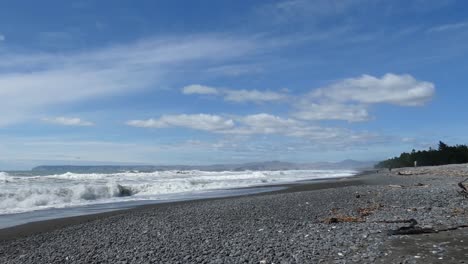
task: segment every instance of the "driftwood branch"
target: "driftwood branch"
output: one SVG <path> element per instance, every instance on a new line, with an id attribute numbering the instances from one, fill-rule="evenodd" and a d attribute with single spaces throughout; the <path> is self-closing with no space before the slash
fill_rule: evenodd
<path id="1" fill-rule="evenodd" d="M 417 223 L 415 219 L 410 219 L 406 220 L 391 220 L 377 221 L 372 222 L 374 223 L 408 223 L 412 225 L 416 225 Z"/>
<path id="2" fill-rule="evenodd" d="M 464 182 L 468 181 L 468 178 L 458 183 L 458 186 L 463 190 L 461 190 L 458 192 L 467 198 L 468 198 L 468 189 L 465 187 Z"/>
<path id="3" fill-rule="evenodd" d="M 401 227 L 395 230 L 390 230 L 388 231 L 388 235 L 414 235 L 421 234 L 436 233 L 455 230 L 468 227 L 468 225 L 461 225 L 444 228 L 437 229 L 431 228 L 425 228 L 417 226 L 418 222 L 414 219 L 409 219 L 411 220 L 401 220 L 397 222 L 405 222 L 411 224 L 408 226 Z M 388 223 L 395 223 L 395 221 L 391 221 L 389 222 L 385 222 Z"/>
<path id="4" fill-rule="evenodd" d="M 411 225 L 407 226 L 401 227 L 395 230 L 390 230 L 388 231 L 388 235 L 405 235 L 418 234 L 429 233 L 433 233 L 435 230 L 428 228 L 423 228 L 416 226 L 419 224 L 418 223 L 415 219 L 411 219 L 406 221 Z"/>

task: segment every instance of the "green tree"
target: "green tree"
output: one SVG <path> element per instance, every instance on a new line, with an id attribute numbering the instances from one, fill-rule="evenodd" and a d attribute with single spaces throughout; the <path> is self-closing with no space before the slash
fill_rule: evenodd
<path id="1" fill-rule="evenodd" d="M 468 163 L 468 146 L 464 145 L 460 145 L 450 146 L 439 140 L 438 149 L 429 148 L 429 150 L 417 151 L 413 149 L 410 154 L 405 152 L 401 153 L 399 157 L 396 157 L 380 162 L 375 166 L 378 168 L 391 168 L 408 167 L 413 166 L 415 160 L 418 162 L 418 166 L 431 166 L 438 165 L 451 164 Z"/>

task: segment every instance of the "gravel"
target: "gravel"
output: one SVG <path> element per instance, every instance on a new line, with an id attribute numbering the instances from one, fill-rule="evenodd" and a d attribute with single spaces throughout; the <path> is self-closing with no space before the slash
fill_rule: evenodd
<path id="1" fill-rule="evenodd" d="M 327 189 L 295 192 L 281 192 L 259 195 L 178 203 L 168 206 L 145 207 L 139 210 L 131 210 L 109 216 L 104 216 L 95 220 L 0 242 L 0 263 L 377 263 L 418 263 L 429 257 L 431 251 L 416 256 L 414 250 L 419 252 L 416 244 L 402 248 L 400 243 L 409 236 L 389 236 L 386 231 L 406 225 L 395 223 L 381 223 L 385 221 L 416 219 L 421 226 L 431 227 L 452 226 L 467 224 L 468 200 L 459 194 L 456 184 L 464 178 L 460 176 L 439 176 L 428 173 L 423 175 L 399 176 L 395 171 L 361 176 L 366 184 Z M 328 224 L 324 221 L 331 217 L 348 217 L 354 217 L 362 222 L 341 222 Z M 437 258 L 450 258 L 456 261 L 458 256 L 453 253 L 449 257 L 438 249 Z M 359 208 L 368 209 L 365 217 L 360 214 Z M 467 258 L 461 250 L 460 261 Z M 427 242 L 432 236 L 426 235 L 422 239 Z M 467 243 L 460 243 L 459 247 L 466 247 Z"/>

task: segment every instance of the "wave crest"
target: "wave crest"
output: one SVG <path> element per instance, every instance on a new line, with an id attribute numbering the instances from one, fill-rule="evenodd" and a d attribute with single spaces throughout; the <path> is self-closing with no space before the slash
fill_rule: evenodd
<path id="1" fill-rule="evenodd" d="M 86 184 L 77 185 L 70 187 L 66 187 L 50 188 L 50 186 L 46 187 L 29 187 L 20 189 L 15 192 L 0 193 L 0 212 L 6 212 L 10 213 L 27 211 L 33 208 L 38 209 L 54 207 L 63 207 L 86 204 L 95 201 L 114 198 L 131 196 L 138 192 L 129 187 L 114 183 L 100 186 Z"/>
<path id="2" fill-rule="evenodd" d="M 96 173 L 84 174 L 69 173 L 41 176 L 13 176 L 0 171 L 0 183 L 4 183 L 0 189 L 0 215 L 14 213 L 31 211 L 49 208 L 58 208 L 117 202 L 140 200 L 157 200 L 180 197 L 192 193 L 274 184 L 316 179 L 343 177 L 355 175 L 355 171 L 342 171 L 299 170 L 295 171 L 244 171 L 240 172 L 228 171 L 221 172 L 187 171 L 131 172 L 126 172 L 110 174 L 100 174 Z"/>

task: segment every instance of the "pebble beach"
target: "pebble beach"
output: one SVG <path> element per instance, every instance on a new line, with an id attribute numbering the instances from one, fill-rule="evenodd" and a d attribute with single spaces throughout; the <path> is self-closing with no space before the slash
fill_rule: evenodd
<path id="1" fill-rule="evenodd" d="M 468 224 L 468 199 L 458 192 L 461 190 L 457 184 L 468 177 L 468 164 L 435 167 L 407 168 L 367 173 L 355 177 L 323 182 L 287 185 L 284 190 L 267 193 L 237 197 L 200 200 L 152 205 L 116 212 L 38 222 L 0 230 L 0 263 L 263 263 L 468 263 L 468 228 L 462 227 Z M 427 234 L 394 235 L 392 231 L 407 227 L 410 219 L 416 220 L 418 228 L 435 231 Z"/>

